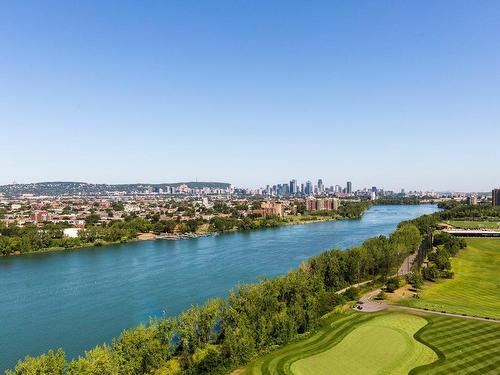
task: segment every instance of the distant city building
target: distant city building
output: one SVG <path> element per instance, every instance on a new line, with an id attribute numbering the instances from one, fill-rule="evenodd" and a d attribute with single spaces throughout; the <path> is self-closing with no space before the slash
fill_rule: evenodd
<path id="1" fill-rule="evenodd" d="M 348 181 L 347 184 L 346 188 L 346 192 L 347 194 L 351 194 L 352 192 L 352 182 Z"/>
<path id="2" fill-rule="evenodd" d="M 323 181 L 322 179 L 318 179 L 318 189 L 319 193 L 323 193 L 324 191 L 324 186 Z"/>
<path id="3" fill-rule="evenodd" d="M 313 186 L 311 182 L 312 181 L 307 181 L 306 184 L 304 193 L 307 195 L 312 195 L 314 191 L 313 190 Z"/>
<path id="4" fill-rule="evenodd" d="M 478 204 L 478 200 L 476 195 L 469 195 L 471 196 L 467 197 L 467 203 L 470 205 L 476 205 Z"/>
<path id="5" fill-rule="evenodd" d="M 49 212 L 45 211 L 37 211 L 31 215 L 31 219 L 35 222 L 46 222 L 51 220 L 52 216 Z"/>
<path id="6" fill-rule="evenodd" d="M 338 198 L 318 198 L 310 197 L 306 199 L 306 210 L 309 211 L 316 211 L 327 210 L 331 211 L 333 210 L 337 210 L 340 204 L 340 202 Z"/>
<path id="7" fill-rule="evenodd" d="M 284 215 L 284 208 L 282 203 L 280 202 L 264 202 L 261 204 L 261 208 L 253 211 L 255 215 L 256 214 L 262 217 L 274 216 L 283 217 Z"/>
<path id="8" fill-rule="evenodd" d="M 292 179 L 289 184 L 290 188 L 290 194 L 292 194 L 294 195 L 298 193 L 297 188 L 297 181 L 296 179 Z"/>
<path id="9" fill-rule="evenodd" d="M 493 206 L 500 206 L 500 189 L 493 189 L 492 192 L 492 202 Z"/>

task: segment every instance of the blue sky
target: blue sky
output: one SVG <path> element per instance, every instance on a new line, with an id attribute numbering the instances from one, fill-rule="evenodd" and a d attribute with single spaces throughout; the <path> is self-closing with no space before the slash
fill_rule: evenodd
<path id="1" fill-rule="evenodd" d="M 58 1 L 4 1 L 0 5 L 0 183 L 63 180 L 116 183 L 194 180 L 228 181 L 242 187 L 286 182 L 291 178 L 315 180 L 321 176 L 328 186 L 352 180 L 355 188 L 374 185 L 392 189 L 487 190 L 500 184 L 500 1 L 314 1 Z"/>

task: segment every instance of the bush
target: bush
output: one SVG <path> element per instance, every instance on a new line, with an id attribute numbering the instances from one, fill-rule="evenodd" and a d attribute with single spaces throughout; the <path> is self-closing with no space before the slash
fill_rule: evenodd
<path id="1" fill-rule="evenodd" d="M 391 293 L 398 289 L 400 287 L 400 283 L 398 278 L 396 277 L 392 277 L 394 278 L 390 278 L 387 280 L 385 289 L 386 291 Z"/>
<path id="2" fill-rule="evenodd" d="M 436 265 L 432 264 L 429 264 L 429 266 L 422 269 L 422 275 L 425 280 L 434 281 L 438 278 L 440 274 L 438 269 Z"/>
<path id="3" fill-rule="evenodd" d="M 377 294 L 375 298 L 377 300 L 384 300 L 386 297 L 386 293 L 383 291 L 379 291 L 381 292 Z"/>
<path id="4" fill-rule="evenodd" d="M 423 283 L 423 279 L 421 274 L 419 273 L 412 272 L 406 275 L 406 277 L 407 283 L 411 285 L 412 287 L 416 289 L 420 289 L 422 287 Z"/>
<path id="5" fill-rule="evenodd" d="M 454 272 L 447 270 L 443 270 L 442 272 L 441 270 L 440 277 L 448 279 L 452 279 L 454 276 Z"/>
<path id="6" fill-rule="evenodd" d="M 343 294 L 343 295 L 348 301 L 357 300 L 359 296 L 359 291 L 358 289 L 354 287 L 349 287 Z"/>

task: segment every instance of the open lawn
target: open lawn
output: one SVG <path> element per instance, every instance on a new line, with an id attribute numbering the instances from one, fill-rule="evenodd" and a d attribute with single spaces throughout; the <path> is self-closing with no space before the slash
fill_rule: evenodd
<path id="1" fill-rule="evenodd" d="M 433 348 L 439 355 L 439 360 L 428 365 L 413 369 L 409 374 L 451 374 L 456 375 L 471 374 L 483 375 L 500 373 L 500 324 L 459 318 L 455 318 L 439 315 L 425 314 L 424 316 L 430 323 L 417 333 L 416 339 Z"/>
<path id="2" fill-rule="evenodd" d="M 406 374 L 414 367 L 434 362 L 438 358 L 435 352 L 428 347 L 417 341 L 412 337 L 418 330 L 428 323 L 425 319 L 414 315 L 402 313 L 388 313 L 376 317 L 362 324 L 349 334 L 338 344 L 332 348 L 319 354 L 305 358 L 293 363 L 291 367 L 292 373 L 296 375 L 330 375 L 335 373 L 340 374 L 366 375 L 371 374 Z"/>
<path id="3" fill-rule="evenodd" d="M 482 221 L 467 221 L 449 220 L 451 221 L 446 221 L 446 223 L 453 226 L 453 227 L 467 229 L 491 229 L 496 230 L 494 229 L 500 230 L 500 221 L 498 222 Z"/>
<path id="4" fill-rule="evenodd" d="M 500 319 L 500 239 L 471 238 L 467 240 L 467 248 L 459 252 L 458 256 L 452 259 L 452 269 L 455 274 L 454 278 L 449 280 L 442 280 L 436 283 L 427 284 L 421 293 L 419 299 L 415 299 L 400 301 L 400 303 L 409 306 L 449 312 L 495 318 Z"/>
<path id="5" fill-rule="evenodd" d="M 464 374 L 491 375 L 500 373 L 500 324 L 496 323 L 417 312 L 398 312 L 388 310 L 376 313 L 349 313 L 330 319 L 318 333 L 306 339 L 295 342 L 254 361 L 240 374 L 253 375 L 274 375 L 371 374 L 452 374 L 460 375 Z"/>
<path id="6" fill-rule="evenodd" d="M 426 319 L 411 314 L 396 312 L 383 312 L 373 314 L 349 313 L 327 324 L 317 333 L 307 339 L 296 342 L 256 360 L 247 367 L 245 374 L 259 375 L 276 374 L 316 375 L 327 374 L 406 374 L 411 368 L 433 362 L 438 358 L 435 352 L 428 347 L 415 340 L 412 336 L 427 323 Z"/>

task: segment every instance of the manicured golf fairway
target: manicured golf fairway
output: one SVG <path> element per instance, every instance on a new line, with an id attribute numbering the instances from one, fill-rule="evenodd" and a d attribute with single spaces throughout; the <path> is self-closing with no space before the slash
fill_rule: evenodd
<path id="1" fill-rule="evenodd" d="M 425 319 L 414 315 L 401 313 L 388 313 L 370 320 L 361 325 L 344 338 L 341 342 L 332 348 L 319 354 L 302 359 L 292 364 L 291 369 L 293 374 L 300 375 L 363 374 L 407 374 L 412 368 L 422 365 L 431 363 L 438 358 L 435 352 L 428 347 L 415 340 L 413 336 L 418 330 L 428 323 Z"/>
<path id="2" fill-rule="evenodd" d="M 440 356 L 439 360 L 428 365 L 411 370 L 410 374 L 438 374 L 443 375 L 447 374 L 460 375 L 470 374 L 485 375 L 500 375 L 500 323 L 487 322 L 461 318 L 455 318 L 439 315 L 425 314 L 425 318 L 431 322 L 416 334 L 416 338 L 433 348 Z"/>
<path id="3" fill-rule="evenodd" d="M 420 298 L 400 302 L 409 306 L 449 312 L 495 318 L 500 319 L 500 239 L 467 238 L 468 247 L 460 252 L 458 256 L 452 260 L 452 269 L 456 275 L 450 280 L 444 280 L 426 287 L 420 294 Z"/>

